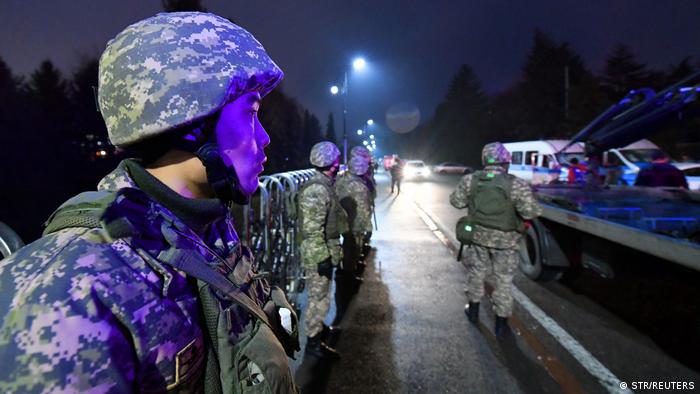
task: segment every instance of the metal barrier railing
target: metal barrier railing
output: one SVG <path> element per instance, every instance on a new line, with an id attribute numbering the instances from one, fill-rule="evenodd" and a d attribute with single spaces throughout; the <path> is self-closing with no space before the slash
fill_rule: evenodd
<path id="1" fill-rule="evenodd" d="M 257 263 L 261 270 L 269 273 L 271 283 L 284 289 L 291 304 L 296 304 L 297 296 L 303 289 L 303 272 L 296 242 L 298 230 L 296 220 L 290 214 L 289 210 L 296 206 L 295 197 L 302 185 L 314 175 L 314 169 L 305 169 L 269 175 L 260 178 L 258 191 L 249 204 L 244 207 L 243 212 L 244 227 L 242 237 L 253 251 Z"/>

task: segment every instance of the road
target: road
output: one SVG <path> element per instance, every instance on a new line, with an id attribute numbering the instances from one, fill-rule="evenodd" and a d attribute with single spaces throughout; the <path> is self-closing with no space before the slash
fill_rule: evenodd
<path id="1" fill-rule="evenodd" d="M 633 264 L 621 258 L 623 267 L 619 282 L 603 280 L 585 272 L 560 283 L 536 283 L 519 274 L 515 278 L 517 302 L 511 324 L 514 332 L 501 341 L 493 337 L 493 316 L 488 299 L 484 300 L 478 326 L 469 325 L 463 313 L 465 268 L 456 261 L 453 228 L 461 213 L 449 205 L 448 198 L 459 176 L 435 176 L 424 182 L 405 182 L 400 195 L 389 195 L 386 175 L 379 174 L 378 218 L 380 227 L 373 237 L 374 252 L 369 260 L 364 283 L 354 298 L 342 323 L 344 331 L 336 345 L 342 359 L 332 365 L 325 365 L 322 385 L 308 386 L 308 380 L 315 370 L 303 365 L 297 372 L 297 378 L 307 391 L 348 392 L 386 392 L 581 393 L 632 392 L 620 388 L 623 381 L 632 387 L 633 382 L 700 382 L 695 348 L 699 342 L 697 274 L 637 259 Z M 638 383 L 636 392 L 647 392 Z M 654 285 L 660 278 L 663 286 Z"/>

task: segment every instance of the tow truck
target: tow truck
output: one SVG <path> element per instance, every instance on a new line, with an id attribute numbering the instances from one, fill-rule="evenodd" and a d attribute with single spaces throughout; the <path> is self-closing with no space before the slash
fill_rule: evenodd
<path id="1" fill-rule="evenodd" d="M 582 185 L 550 184 L 533 186 L 534 192 L 543 209 L 543 215 L 532 222 L 526 233 L 520 249 L 520 268 L 525 275 L 534 280 L 541 281 L 558 280 L 565 271 L 575 268 L 591 269 L 604 278 L 615 278 L 613 258 L 620 251 L 634 251 L 700 271 L 700 192 L 676 188 L 658 188 L 627 186 L 599 185 L 595 182 Z M 652 134 L 670 123 L 697 115 L 699 108 L 697 97 L 700 92 L 700 71 L 658 93 L 648 88 L 630 91 L 624 98 L 603 112 L 570 140 L 569 145 L 585 142 L 586 156 L 590 158 L 601 158 L 604 152 L 627 145 Z"/>

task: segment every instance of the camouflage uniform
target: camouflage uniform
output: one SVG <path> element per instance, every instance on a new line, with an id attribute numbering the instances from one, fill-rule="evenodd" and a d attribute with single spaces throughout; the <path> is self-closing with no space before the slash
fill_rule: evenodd
<path id="1" fill-rule="evenodd" d="M 333 179 L 320 171 L 316 172 L 299 193 L 300 231 L 301 240 L 300 251 L 302 262 L 306 272 L 306 281 L 308 292 L 308 304 L 304 317 L 306 334 L 310 337 L 316 336 L 322 329 L 322 323 L 328 311 L 330 304 L 330 279 L 317 273 L 319 264 L 330 258 L 334 266 L 338 265 L 342 259 L 342 250 L 340 244 L 340 235 L 344 230 L 344 219 L 339 216 L 340 207 L 333 186 Z M 321 144 L 331 144 L 320 146 L 328 150 L 319 152 L 319 149 L 312 149 L 311 158 L 311 163 L 317 167 L 325 167 L 329 165 L 328 156 L 339 157 L 339 150 L 331 143 L 322 143 L 317 144 L 314 148 Z"/>
<path id="2" fill-rule="evenodd" d="M 474 225 L 473 244 L 468 246 L 466 253 L 468 264 L 468 274 L 467 283 L 468 297 L 470 302 L 478 303 L 484 294 L 483 282 L 487 274 L 493 273 L 495 280 L 495 284 L 492 298 L 496 315 L 506 317 L 512 315 L 512 279 L 518 263 L 518 249 L 522 234 L 516 231 L 505 231 Z M 527 220 L 533 219 L 542 213 L 541 208 L 534 198 L 529 185 L 520 179 L 513 177 L 512 184 L 511 199 L 520 218 Z M 467 208 L 473 174 L 468 174 L 463 177 L 450 197 L 450 203 L 457 208 Z M 487 164 L 484 169 L 484 173 L 496 175 L 503 174 L 507 176 L 507 170 L 502 166 L 497 164 L 507 161 L 492 162 L 489 166 L 488 160 L 484 160 Z M 490 152 L 484 152 L 486 157 Z"/>
<path id="3" fill-rule="evenodd" d="M 341 205 L 347 213 L 349 229 L 354 239 L 352 240 L 354 260 L 359 258 L 366 234 L 372 231 L 372 223 L 371 219 L 372 211 L 372 200 L 370 191 L 362 177 L 367 173 L 369 162 L 361 156 L 356 156 L 351 158 L 349 165 L 349 170 L 342 175 L 336 182 L 335 186 L 337 195 Z M 353 261 L 351 267 L 343 267 L 351 270 L 355 270 Z"/>
<path id="4" fill-rule="evenodd" d="M 186 200 L 145 171 L 137 161 L 126 160 L 100 182 L 98 195 L 107 196 L 99 218 L 102 227 L 67 222 L 0 262 L 0 383 L 0 392 L 70 392 L 199 391 L 237 392 L 263 389 L 259 383 L 273 391 L 295 391 L 284 349 L 268 327 L 204 283 L 172 267 L 180 261 L 205 265 L 223 275 L 260 308 L 270 300 L 270 287 L 258 277 L 248 250 L 241 245 L 227 208 L 218 200 Z M 163 14 L 133 24 L 110 41 L 100 60 L 99 103 L 112 143 L 123 147 L 208 117 L 245 92 L 267 93 L 282 79 L 282 73 L 251 34 L 223 18 L 211 14 L 186 12 Z M 255 340 L 266 343 L 265 352 L 243 354 Z M 247 359 L 234 371 L 220 369 L 242 354 Z M 88 198 L 83 193 L 67 205 Z M 223 331 L 229 334 L 222 338 L 214 334 Z"/>

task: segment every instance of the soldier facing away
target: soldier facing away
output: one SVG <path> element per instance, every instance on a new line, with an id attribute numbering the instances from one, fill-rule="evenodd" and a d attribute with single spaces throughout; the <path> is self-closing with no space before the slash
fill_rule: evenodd
<path id="1" fill-rule="evenodd" d="M 514 272 L 518 264 L 518 248 L 525 227 L 523 221 L 533 219 L 542 214 L 541 208 L 534 198 L 529 185 L 522 180 L 506 173 L 512 156 L 500 142 L 485 145 L 482 152 L 483 170 L 468 174 L 463 177 L 450 197 L 450 203 L 457 208 L 467 208 L 467 215 L 473 225 L 472 243 L 467 246 L 466 256 L 468 260 L 467 293 L 469 303 L 465 309 L 469 319 L 473 323 L 477 322 L 480 301 L 484 293 L 484 280 L 487 274 L 493 274 L 495 280 L 492 299 L 496 316 L 495 331 L 497 336 L 501 336 L 507 329 L 507 319 L 513 311 L 512 283 Z"/>
<path id="2" fill-rule="evenodd" d="M 325 342 L 325 338 L 338 328 L 326 326 L 323 322 L 330 308 L 330 282 L 333 276 L 333 267 L 339 265 L 342 259 L 342 251 L 340 243 L 340 235 L 346 231 L 345 215 L 337 199 L 333 185 L 339 168 L 340 151 L 332 142 L 324 141 L 313 145 L 310 154 L 310 163 L 316 168 L 313 177 L 306 182 L 298 194 L 298 202 L 301 244 L 300 251 L 302 263 L 306 273 L 306 283 L 308 291 L 308 303 L 304 316 L 305 330 L 307 337 L 306 353 L 318 357 L 332 356 L 337 358 L 337 352 Z"/>
<path id="3" fill-rule="evenodd" d="M 138 159 L 126 159 L 99 183 L 98 191 L 83 193 L 67 201 L 50 218 L 43 237 L 0 262 L 0 365 L 0 392 L 225 392 L 296 392 L 286 356 L 297 348 L 294 325 L 281 323 L 280 315 L 294 314 L 280 289 L 272 288 L 257 273 L 248 249 L 241 244 L 231 220 L 230 203 L 244 203 L 256 190 L 270 139 L 257 118 L 261 98 L 276 86 L 284 75 L 250 32 L 214 14 L 185 12 L 158 15 L 132 24 L 110 41 L 99 62 L 99 106 L 113 144 L 134 153 Z"/>

